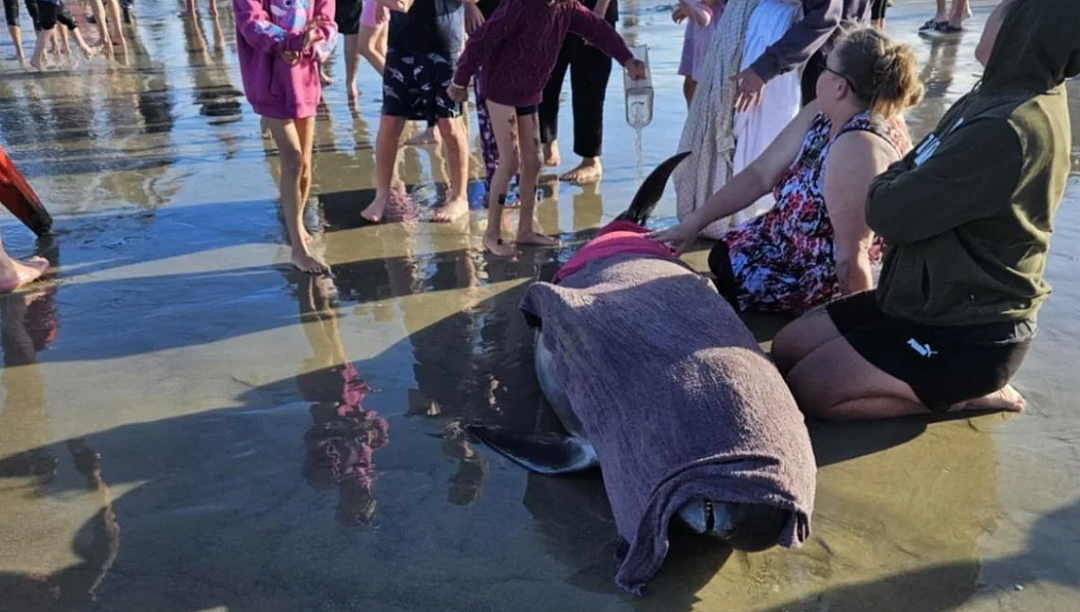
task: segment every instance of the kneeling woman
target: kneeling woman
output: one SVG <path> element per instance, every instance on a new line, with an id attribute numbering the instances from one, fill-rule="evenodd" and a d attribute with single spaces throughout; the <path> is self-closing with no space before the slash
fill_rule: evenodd
<path id="1" fill-rule="evenodd" d="M 900 162 L 874 181 L 867 200 L 868 224 L 888 242 L 879 288 L 832 303 L 792 323 L 775 338 L 772 351 L 803 411 L 814 416 L 837 419 L 880 418 L 964 408 L 1022 409 L 1025 401 L 1007 383 L 1018 368 L 1035 333 L 1035 313 L 1051 291 L 1043 278 L 1054 216 L 1065 188 L 1070 166 L 1069 117 L 1064 80 L 1080 73 L 1080 40 L 1075 31 L 1080 5 L 1072 0 L 1016 0 L 1004 2 L 990 16 L 975 55 L 986 67 L 980 86 L 948 111 L 934 132 Z"/>
<path id="2" fill-rule="evenodd" d="M 919 102 L 923 89 L 917 78 L 913 53 L 908 46 L 895 43 L 874 29 L 862 28 L 846 33 L 826 59 L 817 84 L 818 99 L 801 111 L 757 160 L 733 178 L 700 209 L 673 228 L 650 233 L 652 239 L 673 244 L 681 253 L 709 223 L 747 208 L 772 188 L 778 204 L 768 212 L 729 231 L 710 254 L 710 267 L 717 276 L 719 290 L 745 310 L 800 313 L 840 295 L 873 287 L 873 266 L 880 261 L 882 248 L 865 223 L 866 194 L 871 181 L 911 148 L 909 137 L 899 113 Z"/>

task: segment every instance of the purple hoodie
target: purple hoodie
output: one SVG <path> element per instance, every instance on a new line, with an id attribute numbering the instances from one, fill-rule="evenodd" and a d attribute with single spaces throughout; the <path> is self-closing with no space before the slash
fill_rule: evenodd
<path id="1" fill-rule="evenodd" d="M 335 3 L 331 0 L 233 0 L 237 35 L 237 48 L 245 95 L 258 115 L 278 119 L 296 119 L 314 116 L 321 97 L 321 87 L 318 74 L 318 65 L 338 30 L 334 21 Z M 323 33 L 323 41 L 302 54 L 298 64 L 290 66 L 283 58 L 282 51 L 301 52 L 308 22 L 320 18 L 322 22 L 318 29 Z M 312 3 L 315 7 L 309 12 Z"/>

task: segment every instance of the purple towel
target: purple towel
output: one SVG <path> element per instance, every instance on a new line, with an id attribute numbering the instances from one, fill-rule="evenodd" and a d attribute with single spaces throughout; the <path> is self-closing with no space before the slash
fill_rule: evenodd
<path id="1" fill-rule="evenodd" d="M 761 351 L 749 329 L 704 278 L 678 262 L 629 254 L 595 260 L 557 285 L 537 282 L 529 288 L 520 307 L 533 324 L 543 324 L 544 339 L 554 354 L 556 371 L 600 459 L 605 486 L 622 541 L 617 549 L 617 584 L 637 595 L 659 569 L 668 551 L 668 525 L 680 506 L 697 495 L 720 501 L 772 505 L 793 511 L 780 543 L 795 548 L 809 538 L 817 468 L 803 418 L 779 371 Z"/>

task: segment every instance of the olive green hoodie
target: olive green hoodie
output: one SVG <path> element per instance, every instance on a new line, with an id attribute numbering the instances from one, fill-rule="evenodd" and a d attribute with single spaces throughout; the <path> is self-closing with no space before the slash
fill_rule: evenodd
<path id="1" fill-rule="evenodd" d="M 933 133 L 871 184 L 867 205 L 867 224 L 886 241 L 887 247 L 877 293 L 878 304 L 886 314 L 929 325 L 973 325 L 1034 319 L 1039 306 L 1052 290 L 1043 278 L 1054 215 L 1064 192 L 1070 166 L 1070 127 L 1064 81 L 1080 72 L 1080 0 L 1014 0 L 1007 9 L 980 84 L 947 112 Z"/>

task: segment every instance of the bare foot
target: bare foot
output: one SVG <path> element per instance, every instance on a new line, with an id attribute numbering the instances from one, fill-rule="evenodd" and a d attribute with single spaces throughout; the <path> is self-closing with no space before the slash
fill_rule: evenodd
<path id="1" fill-rule="evenodd" d="M 101 48 L 99 47 L 88 47 L 82 50 L 85 57 L 88 61 L 94 57 L 100 52 Z"/>
<path id="2" fill-rule="evenodd" d="M 361 215 L 363 219 L 371 223 L 377 223 L 381 222 L 387 206 L 389 197 L 381 194 L 376 196 L 374 200 L 362 211 Z"/>
<path id="3" fill-rule="evenodd" d="M 319 258 L 307 252 L 306 247 L 300 251 L 293 249 L 291 259 L 291 263 L 299 270 L 305 273 L 314 274 L 325 274 L 329 272 L 329 268 L 327 264 Z"/>
<path id="4" fill-rule="evenodd" d="M 457 220 L 468 214 L 469 206 L 467 199 L 462 197 L 457 199 L 449 201 L 435 211 L 431 218 L 431 222 L 442 223 L 449 223 Z"/>
<path id="5" fill-rule="evenodd" d="M 1019 392 L 1009 384 L 1000 390 L 982 397 L 964 402 L 954 406 L 950 409 L 954 411 L 967 410 L 980 410 L 993 409 L 1020 412 L 1024 410 L 1026 402 Z"/>
<path id="6" fill-rule="evenodd" d="M 39 58 L 35 57 L 29 61 L 29 65 L 35 70 L 40 71 L 46 71 L 46 65 L 43 60 L 45 58 Z"/>
<path id="7" fill-rule="evenodd" d="M 544 145 L 543 146 L 544 166 L 549 167 L 557 167 L 561 162 L 561 157 L 558 149 L 558 145 L 557 141 L 553 141 Z"/>
<path id="8" fill-rule="evenodd" d="M 561 176 L 559 180 L 575 184 L 587 184 L 599 182 L 602 177 L 603 170 L 598 158 L 584 158 L 579 165 Z"/>
<path id="9" fill-rule="evenodd" d="M 519 234 L 516 240 L 516 244 L 521 245 L 526 245 L 550 247 L 558 247 L 562 245 L 560 240 L 541 234 L 534 232 L 530 232 L 526 234 Z"/>
<path id="10" fill-rule="evenodd" d="M 319 71 L 319 76 L 321 85 L 325 87 L 332 86 L 335 82 L 332 76 L 327 73 L 325 67 L 321 67 Z"/>
<path id="11" fill-rule="evenodd" d="M 404 145 L 413 146 L 420 146 L 435 145 L 439 144 L 440 140 L 434 129 L 430 127 L 423 132 L 405 141 Z"/>
<path id="12" fill-rule="evenodd" d="M 514 257 L 516 254 L 516 249 L 510 245 L 506 245 L 502 239 L 497 235 L 492 235 L 485 233 L 482 240 L 484 250 L 500 257 Z"/>
<path id="13" fill-rule="evenodd" d="M 24 260 L 10 259 L 11 264 L 0 269 L 0 294 L 9 293 L 40 278 L 49 267 L 49 262 L 43 258 L 37 256 Z"/>

